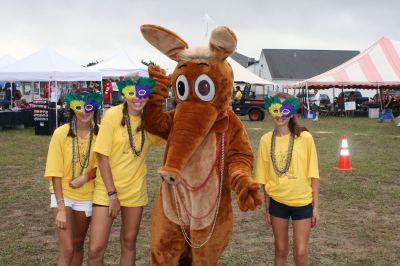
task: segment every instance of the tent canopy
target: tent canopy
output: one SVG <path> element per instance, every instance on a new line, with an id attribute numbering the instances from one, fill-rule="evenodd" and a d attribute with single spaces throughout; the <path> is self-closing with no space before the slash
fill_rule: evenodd
<path id="1" fill-rule="evenodd" d="M 15 81 L 97 81 L 101 80 L 101 73 L 97 71 L 85 68 L 62 56 L 53 50 L 48 48 L 43 48 L 38 51 L 5 67 L 0 68 L 0 80 Z"/>
<path id="2" fill-rule="evenodd" d="M 3 67 L 4 67 L 13 63 L 17 61 L 16 60 L 14 57 L 7 55 L 0 57 L 0 68 Z"/>
<path id="3" fill-rule="evenodd" d="M 143 64 L 138 62 L 134 59 L 125 51 L 120 51 L 119 53 L 108 59 L 102 62 L 91 67 L 90 68 L 94 70 L 97 70 L 101 72 L 103 77 L 116 77 L 132 75 L 148 76 L 147 70 L 147 66 Z"/>
<path id="4" fill-rule="evenodd" d="M 306 86 L 311 87 L 327 88 L 336 87 L 355 87 L 366 88 L 392 86 L 400 86 L 400 42 L 383 37 L 367 49 L 358 55 L 344 63 L 324 73 L 306 80 L 286 85 L 285 88 L 298 88 Z"/>
<path id="5" fill-rule="evenodd" d="M 230 57 L 228 57 L 227 60 L 230 65 L 231 65 L 234 75 L 234 81 L 240 83 L 240 82 L 247 83 L 254 85 L 275 85 L 273 82 L 263 79 L 241 65 L 234 60 Z"/>

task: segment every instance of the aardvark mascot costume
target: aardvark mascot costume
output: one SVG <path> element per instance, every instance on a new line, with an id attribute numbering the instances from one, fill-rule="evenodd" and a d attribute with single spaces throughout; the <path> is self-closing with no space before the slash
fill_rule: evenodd
<path id="1" fill-rule="evenodd" d="M 165 76 L 165 71 L 157 66 L 149 66 L 149 75 L 157 81 L 147 106 L 145 116 L 145 129 L 168 140 L 164 158 L 164 165 L 157 170 L 163 180 L 159 193 L 153 205 L 151 224 L 151 257 L 153 265 L 217 265 L 219 259 L 229 242 L 233 229 L 233 218 L 231 189 L 238 194 L 238 205 L 242 211 L 253 210 L 263 201 L 258 184 L 252 180 L 253 156 L 248 137 L 243 125 L 230 108 L 230 101 L 233 89 L 233 70 L 225 59 L 234 52 L 237 42 L 235 34 L 228 27 L 218 27 L 212 33 L 208 47 L 189 48 L 187 43 L 175 33 L 156 25 L 142 25 L 141 30 L 143 35 L 148 42 L 177 63 L 175 70 L 170 76 Z M 163 104 L 171 86 L 177 103 L 176 109 L 169 112 L 163 112 Z"/>

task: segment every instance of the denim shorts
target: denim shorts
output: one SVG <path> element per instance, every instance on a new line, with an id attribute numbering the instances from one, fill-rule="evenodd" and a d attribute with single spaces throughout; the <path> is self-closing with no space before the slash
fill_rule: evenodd
<path id="1" fill-rule="evenodd" d="M 286 205 L 278 202 L 271 198 L 270 199 L 269 210 L 269 214 L 273 216 L 285 219 L 299 220 L 311 218 L 313 215 L 313 207 L 311 203 L 307 205 L 303 206 L 297 206 L 295 207 Z"/>

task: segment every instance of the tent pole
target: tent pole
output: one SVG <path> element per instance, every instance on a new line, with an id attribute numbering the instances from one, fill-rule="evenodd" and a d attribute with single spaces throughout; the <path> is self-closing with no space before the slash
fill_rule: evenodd
<path id="1" fill-rule="evenodd" d="M 381 89 L 379 87 L 379 83 L 377 83 L 377 87 L 379 99 L 381 111 L 383 111 L 382 97 L 380 96 L 382 96 L 381 93 Z"/>
<path id="2" fill-rule="evenodd" d="M 56 119 L 56 129 L 58 126 L 58 110 L 57 106 L 58 102 L 58 84 L 56 80 L 55 82 L 55 105 L 56 111 L 55 109 Z M 51 94 L 51 81 L 50 83 L 50 96 Z"/>
<path id="3" fill-rule="evenodd" d="M 11 109 L 12 111 L 13 99 L 13 88 L 12 83 L 14 82 L 10 81 L 10 90 L 11 94 L 10 101 Z"/>

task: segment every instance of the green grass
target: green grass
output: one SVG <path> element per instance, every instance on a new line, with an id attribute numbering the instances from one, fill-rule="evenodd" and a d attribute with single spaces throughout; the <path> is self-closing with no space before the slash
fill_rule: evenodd
<path id="1" fill-rule="evenodd" d="M 315 122 L 307 120 L 302 121 L 313 134 L 317 146 L 321 181 L 321 225 L 313 231 L 310 240 L 310 265 L 399 265 L 400 257 L 399 249 L 400 237 L 400 171 L 399 158 L 400 128 L 393 126 L 387 122 L 380 124 L 374 120 L 366 118 L 339 118 L 327 117 Z M 0 196 L 0 265 L 55 265 L 58 249 L 53 222 L 49 208 L 49 196 L 46 182 L 43 178 L 47 149 L 50 138 L 45 136 L 35 136 L 33 128 L 19 130 L 0 130 L 0 185 L 2 189 Z M 220 265 L 272 265 L 274 250 L 272 232 L 264 223 L 264 215 L 261 207 L 253 212 L 244 213 L 239 211 L 234 197 L 234 210 L 235 226 L 231 241 L 220 261 Z M 148 160 L 149 205 L 145 208 L 137 248 L 137 265 L 149 265 L 149 225 L 152 203 L 159 187 L 160 179 L 155 173 L 162 161 L 163 149 L 153 149 Z M 261 122 L 243 121 L 251 140 L 253 151 L 256 152 L 259 140 L 263 134 L 272 129 L 272 122 L 267 119 Z M 109 244 L 105 259 L 106 265 L 119 265 L 119 220 L 117 220 Z M 353 171 L 338 171 L 334 169 L 338 162 L 342 134 L 348 138 Z M 294 265 L 293 258 L 289 257 L 289 265 Z"/>

